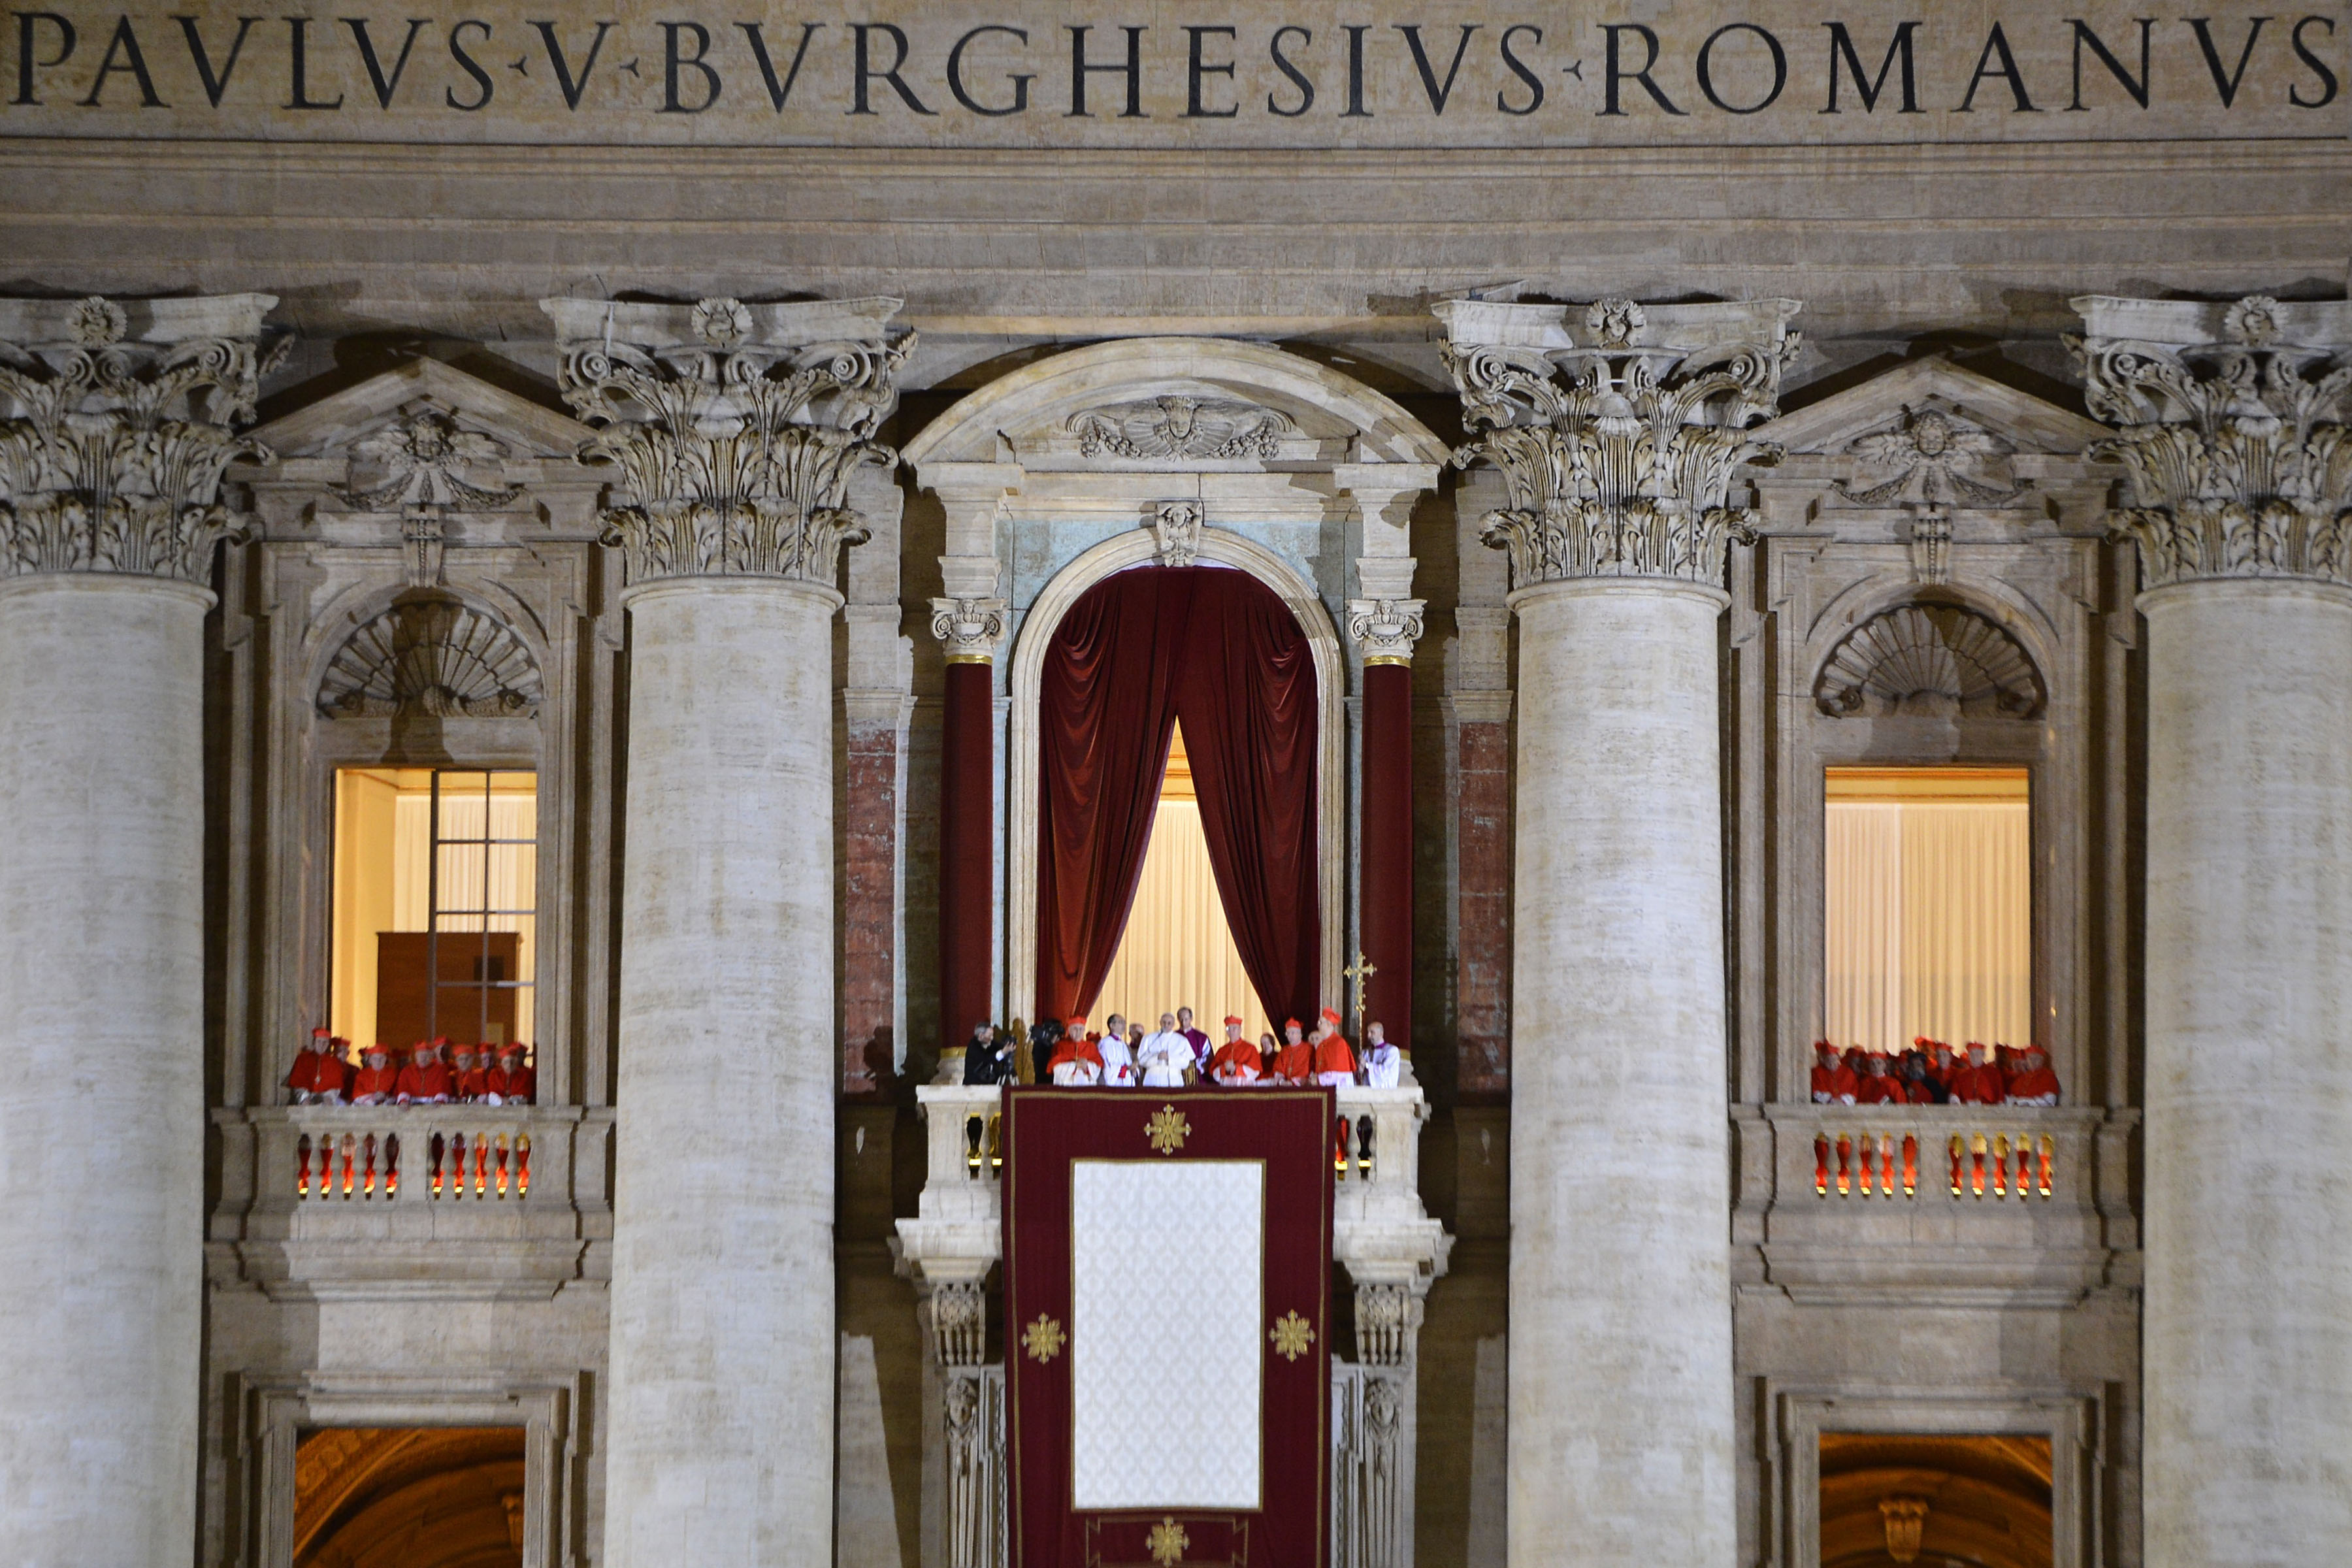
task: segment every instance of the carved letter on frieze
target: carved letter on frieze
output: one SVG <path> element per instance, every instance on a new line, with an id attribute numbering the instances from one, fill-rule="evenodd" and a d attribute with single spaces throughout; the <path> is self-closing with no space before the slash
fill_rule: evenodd
<path id="1" fill-rule="evenodd" d="M 934 637 L 943 643 L 948 663 L 989 662 L 1004 634 L 1008 604 L 1000 598 L 932 598 L 933 617 L 931 626 Z"/>
<path id="2" fill-rule="evenodd" d="M 320 712 L 328 718 L 429 717 L 527 717 L 536 712 L 541 699 L 542 677 L 528 648 L 510 628 L 456 600 L 435 599 L 398 604 L 357 628 L 332 658 L 317 700 Z"/>
<path id="3" fill-rule="evenodd" d="M 1775 413 L 1780 374 L 1800 343 L 1786 323 L 1798 306 L 1786 300 L 1649 308 L 1609 299 L 1580 311 L 1556 306 L 1447 300 L 1435 309 L 1449 331 L 1443 355 L 1461 395 L 1466 426 L 1482 434 L 1455 451 L 1455 467 L 1491 460 L 1504 476 L 1511 505 L 1483 519 L 1481 539 L 1509 552 L 1514 587 L 1584 577 L 1662 577 L 1717 584 L 1729 540 L 1748 531 L 1746 510 L 1727 504 L 1734 471 L 1743 463 L 1774 461 L 1779 449 L 1744 435 L 1745 427 Z"/>
<path id="4" fill-rule="evenodd" d="M 2352 445 L 2345 424 L 2352 383 L 2352 303 L 2288 303 L 2252 295 L 2231 305 L 2087 297 L 2072 301 L 2088 325 L 2083 338 L 2067 340 L 2082 366 L 2090 411 L 2118 428 L 2088 454 L 2125 464 L 2138 504 L 2118 515 L 2140 545 L 2143 587 L 2207 578 L 2299 577 L 2352 586 Z"/>
<path id="5" fill-rule="evenodd" d="M 1203 517 L 1200 503 L 1184 500 L 1156 503 L 1150 526 L 1155 536 L 1158 564 L 1170 567 L 1191 567 L 1196 562 Z"/>
<path id="6" fill-rule="evenodd" d="M 267 456 L 257 444 L 232 433 L 253 419 L 260 378 L 275 366 L 291 339 L 260 344 L 261 320 L 275 298 L 249 295 L 161 300 L 0 301 L 0 575 L 70 573 L 141 574 L 201 584 L 209 582 L 214 544 L 241 529 L 218 497 L 222 473 L 234 459 Z"/>
<path id="7" fill-rule="evenodd" d="M 609 542 L 624 548 L 629 582 L 698 575 L 771 576 L 833 586 L 843 544 L 863 542 L 868 531 L 845 503 L 850 478 L 861 465 L 893 466 L 898 454 L 873 437 L 897 401 L 896 374 L 916 343 L 912 333 L 887 334 L 896 300 L 753 305 L 711 299 L 689 308 L 561 300 L 544 301 L 564 342 L 559 388 L 582 419 L 600 429 L 581 455 L 617 467 L 616 500 L 605 511 Z"/>

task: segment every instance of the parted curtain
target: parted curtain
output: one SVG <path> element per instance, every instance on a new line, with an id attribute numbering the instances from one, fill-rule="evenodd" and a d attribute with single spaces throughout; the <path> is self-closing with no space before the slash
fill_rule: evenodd
<path id="1" fill-rule="evenodd" d="M 1181 717 L 1191 754 L 1203 837 L 1228 923 L 1252 985 L 1268 1009 L 1313 1016 L 1320 936 L 1316 838 L 1318 702 L 1311 646 L 1281 597 L 1249 574 L 1232 569 L 1146 567 L 1113 575 L 1084 594 L 1063 617 L 1046 653 L 1041 686 L 1037 996 L 1041 1016 L 1060 1018 L 1088 1012 L 1102 988 L 1136 894 L 1174 727 Z"/>

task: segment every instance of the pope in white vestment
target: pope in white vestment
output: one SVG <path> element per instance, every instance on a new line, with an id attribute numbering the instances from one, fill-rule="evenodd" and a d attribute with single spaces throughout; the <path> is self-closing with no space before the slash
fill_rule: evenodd
<path id="1" fill-rule="evenodd" d="M 1176 1027 L 1173 1016 L 1163 1016 L 1160 1029 L 1144 1037 L 1137 1056 L 1144 1087 L 1183 1088 L 1185 1068 L 1195 1066 L 1197 1059 L 1190 1039 Z"/>

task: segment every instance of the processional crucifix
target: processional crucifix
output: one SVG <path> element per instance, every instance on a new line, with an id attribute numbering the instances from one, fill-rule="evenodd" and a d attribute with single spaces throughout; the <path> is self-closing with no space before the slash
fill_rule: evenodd
<path id="1" fill-rule="evenodd" d="M 1355 1035 L 1360 1047 L 1364 1037 L 1365 984 L 1379 971 L 1360 949 L 1353 963 L 1343 969 L 1342 975 L 1353 983 L 1353 1009 L 1356 1024 Z"/>

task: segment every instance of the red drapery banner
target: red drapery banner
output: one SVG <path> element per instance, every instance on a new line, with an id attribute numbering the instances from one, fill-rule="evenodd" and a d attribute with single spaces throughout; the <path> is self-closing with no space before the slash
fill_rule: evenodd
<path id="1" fill-rule="evenodd" d="M 1043 1086 L 1008 1089 L 1003 1118 L 1006 1157 L 1002 1197 L 1013 1568 L 1149 1568 L 1169 1562 L 1228 1568 L 1310 1568 L 1328 1560 L 1330 1430 L 1328 1280 L 1330 1263 L 1335 1098 L 1328 1089 L 1075 1090 Z M 1238 1168 L 1255 1203 L 1257 1278 L 1202 1296 L 1199 1278 L 1214 1266 L 1182 1233 L 1202 1218 L 1191 1204 L 1088 1215 L 1089 1175 L 1116 1184 L 1151 1177 L 1178 1193 L 1193 1174 L 1229 1179 Z M 1244 1496 L 1208 1507 L 1189 1502 L 1205 1469 L 1186 1440 L 1185 1412 L 1168 1388 L 1210 1387 L 1202 1402 L 1246 1426 L 1251 1414 L 1228 1388 L 1255 1389 L 1255 1474 L 1239 1466 Z M 1099 1479 L 1113 1463 L 1120 1507 L 1087 1507 Z M 1105 1332 L 1122 1342 L 1115 1363 L 1104 1345 L 1079 1339 Z M 1142 1462 L 1127 1468 L 1121 1441 L 1133 1441 Z M 1097 1442 L 1091 1473 L 1078 1445 Z"/>
<path id="2" fill-rule="evenodd" d="M 1320 928 L 1316 858 L 1318 697 L 1311 647 L 1282 598 L 1245 572 L 1216 568 L 1145 568 L 1112 575 L 1080 596 L 1055 631 L 1041 685 L 1037 1004 L 1041 1017 L 1066 1018 L 1090 1007 L 1107 975 L 1137 889 L 1174 724 L 1181 720 L 1192 757 L 1208 854 L 1244 968 L 1268 1011 L 1313 1017 L 1318 998 Z"/>

